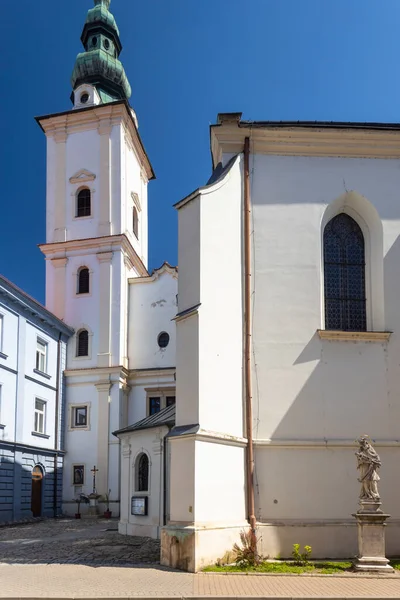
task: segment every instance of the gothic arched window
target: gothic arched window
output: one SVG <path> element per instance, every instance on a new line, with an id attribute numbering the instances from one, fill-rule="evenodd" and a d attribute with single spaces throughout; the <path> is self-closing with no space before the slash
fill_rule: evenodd
<path id="1" fill-rule="evenodd" d="M 79 191 L 77 196 L 76 217 L 85 217 L 91 215 L 91 193 L 88 188 L 84 188 Z"/>
<path id="2" fill-rule="evenodd" d="M 139 456 L 136 462 L 136 491 L 145 491 L 145 492 L 149 491 L 149 460 L 147 454 L 143 453 L 139 455 Z"/>
<path id="3" fill-rule="evenodd" d="M 78 332 L 77 337 L 77 350 L 76 354 L 79 358 L 80 357 L 88 356 L 89 352 L 89 334 L 87 330 L 83 329 Z"/>
<path id="4" fill-rule="evenodd" d="M 324 284 L 325 306 L 325 328 L 331 330 L 354 331 L 366 331 L 365 265 L 365 250 L 364 237 L 361 229 L 354 219 L 347 214 L 341 213 L 329 221 L 325 228 L 323 237 L 324 251 Z"/>
<path id="5" fill-rule="evenodd" d="M 137 207 L 133 207 L 133 220 L 132 222 L 133 232 L 137 239 L 138 237 L 138 212 L 136 208 Z"/>
<path id="6" fill-rule="evenodd" d="M 90 289 L 90 281 L 89 270 L 87 267 L 83 267 L 79 269 L 78 276 L 78 288 L 77 293 L 80 294 L 85 294 L 89 293 Z"/>

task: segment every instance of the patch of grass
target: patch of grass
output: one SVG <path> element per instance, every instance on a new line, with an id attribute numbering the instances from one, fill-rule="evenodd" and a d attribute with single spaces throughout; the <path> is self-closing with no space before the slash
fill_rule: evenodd
<path id="1" fill-rule="evenodd" d="M 398 558 L 399 559 L 394 559 L 390 560 L 390 565 L 396 570 L 400 570 L 400 559 Z"/>
<path id="2" fill-rule="evenodd" d="M 225 566 L 210 566 L 203 569 L 206 572 L 238 572 L 245 573 L 249 572 L 268 573 L 293 573 L 297 574 L 306 573 L 315 573 L 328 574 L 341 573 L 352 569 L 352 563 L 348 562 L 320 562 L 316 563 L 310 562 L 309 564 L 302 566 L 294 565 L 293 563 L 285 562 L 263 562 L 258 565 L 249 567 L 243 567 L 235 565 Z M 399 560 L 396 568 L 400 569 L 400 560 Z"/>

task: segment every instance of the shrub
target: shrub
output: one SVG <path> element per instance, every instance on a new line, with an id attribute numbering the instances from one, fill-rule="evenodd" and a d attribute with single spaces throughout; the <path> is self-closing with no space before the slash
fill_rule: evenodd
<path id="1" fill-rule="evenodd" d="M 257 539 L 255 531 L 250 529 L 240 533 L 241 546 L 234 544 L 233 551 L 236 555 L 236 564 L 241 567 L 255 566 L 259 564 L 261 559 L 258 553 L 257 548 L 258 539 Z"/>
<path id="2" fill-rule="evenodd" d="M 295 564 L 300 566 L 304 566 L 308 564 L 310 559 L 312 550 L 311 546 L 305 545 L 302 554 L 300 551 L 300 544 L 293 544 L 292 556 Z"/>

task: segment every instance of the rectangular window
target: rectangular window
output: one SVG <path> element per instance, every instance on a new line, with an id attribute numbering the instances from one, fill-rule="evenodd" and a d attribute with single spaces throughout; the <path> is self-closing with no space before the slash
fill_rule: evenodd
<path id="1" fill-rule="evenodd" d="M 175 392 L 175 388 L 169 386 L 163 389 L 157 388 L 145 388 L 147 395 L 147 400 L 148 416 L 154 415 L 162 410 L 175 404 L 176 400 Z"/>
<path id="2" fill-rule="evenodd" d="M 0 352 L 4 351 L 3 350 L 3 334 L 4 316 L 2 315 L 0 315 Z"/>
<path id="3" fill-rule="evenodd" d="M 34 432 L 42 434 L 46 433 L 45 432 L 45 418 L 46 402 L 35 398 L 35 409 L 34 428 Z"/>
<path id="4" fill-rule="evenodd" d="M 73 468 L 73 484 L 76 486 L 82 486 L 84 485 L 84 481 L 85 469 L 84 465 L 74 465 Z"/>
<path id="5" fill-rule="evenodd" d="M 82 406 L 80 407 L 74 407 L 72 411 L 72 427 L 78 428 L 81 427 L 86 427 L 87 425 L 87 406 Z"/>
<path id="6" fill-rule="evenodd" d="M 47 362 L 47 343 L 42 341 L 38 337 L 37 341 L 36 360 L 36 369 L 44 373 L 46 372 Z"/>
<path id="7" fill-rule="evenodd" d="M 151 397 L 149 400 L 149 414 L 152 415 L 160 411 L 161 407 L 161 398 L 159 397 Z"/>
<path id="8" fill-rule="evenodd" d="M 176 398 L 175 400 L 175 396 L 167 396 L 166 399 L 166 405 L 167 407 L 172 405 L 175 404 Z"/>

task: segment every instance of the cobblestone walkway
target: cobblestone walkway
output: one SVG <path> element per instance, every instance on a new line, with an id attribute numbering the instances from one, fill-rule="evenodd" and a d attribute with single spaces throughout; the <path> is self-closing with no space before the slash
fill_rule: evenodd
<path id="1" fill-rule="evenodd" d="M 0 528 L 0 564 L 74 564 L 100 566 L 127 566 L 136 564 L 159 564 L 159 541 L 148 538 L 142 538 L 120 535 L 117 531 L 117 521 L 107 520 L 92 520 L 58 519 L 23 525 Z"/>

